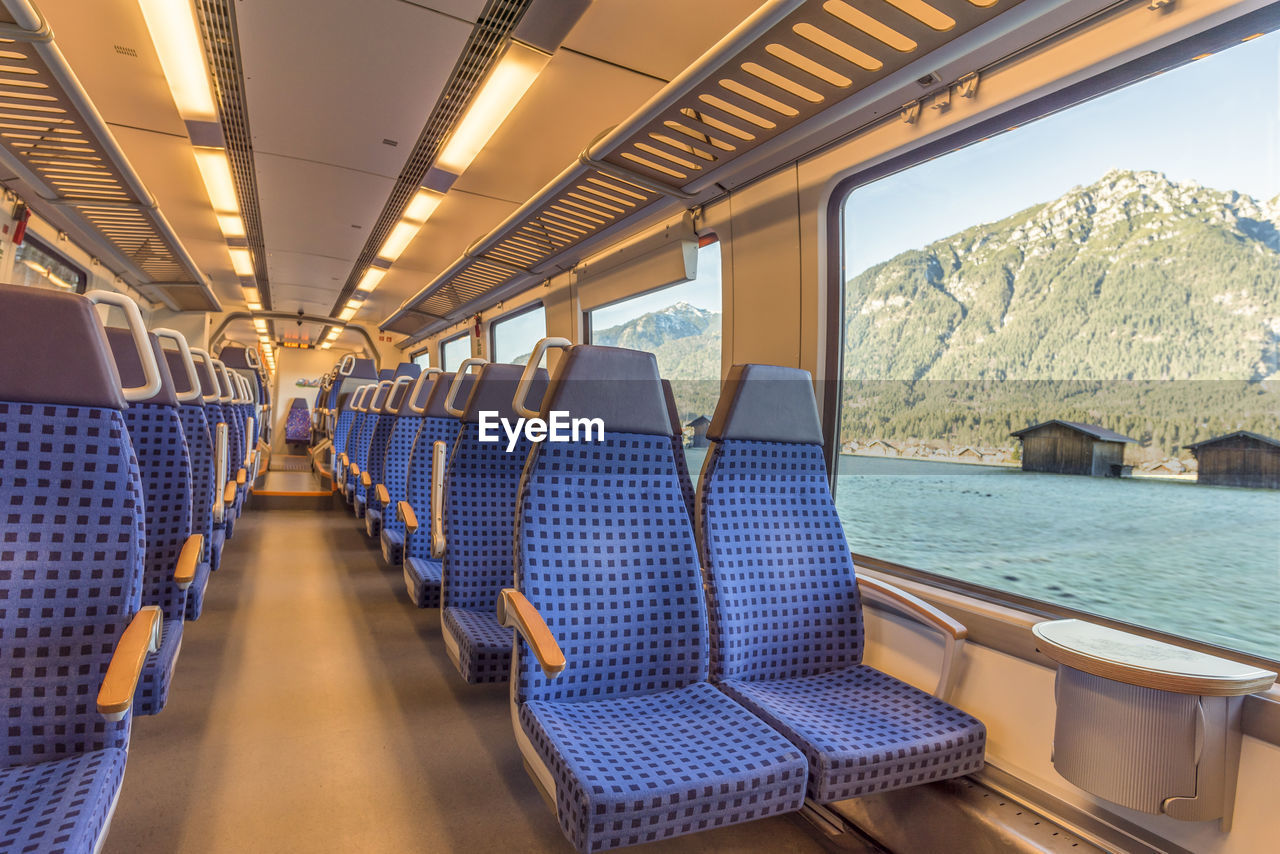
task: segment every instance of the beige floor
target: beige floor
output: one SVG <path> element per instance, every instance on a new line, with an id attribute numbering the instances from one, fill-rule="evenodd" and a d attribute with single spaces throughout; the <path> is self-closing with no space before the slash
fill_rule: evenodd
<path id="1" fill-rule="evenodd" d="M 136 719 L 125 782 L 105 853 L 144 852 L 572 852 L 554 817 L 528 780 L 513 742 L 506 685 L 469 687 L 457 677 L 441 643 L 438 614 L 409 607 L 398 570 L 387 568 L 352 516 L 342 511 L 266 511 L 241 518 L 220 570 L 212 577 L 204 618 L 188 625 L 168 707 L 160 716 Z M 795 816 L 785 816 L 641 847 L 643 852 L 809 852 L 835 849 Z"/>

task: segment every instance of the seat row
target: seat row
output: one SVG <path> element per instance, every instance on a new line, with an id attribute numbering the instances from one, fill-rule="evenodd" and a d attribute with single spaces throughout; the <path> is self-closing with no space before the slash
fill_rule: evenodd
<path id="1" fill-rule="evenodd" d="M 812 380 L 805 371 L 765 365 L 737 365 L 728 375 L 708 436 L 713 442 L 695 491 L 687 470 L 673 396 L 649 353 L 549 339 L 540 343 L 524 367 L 469 360 L 455 374 L 401 367 L 332 400 L 335 482 L 389 564 L 402 564 L 408 595 L 418 608 L 440 607 L 443 642 L 461 677 L 470 683 L 512 680 L 516 740 L 539 785 L 553 797 L 563 832 L 579 851 L 599 851 L 800 809 L 805 800 L 824 803 L 975 772 L 983 766 L 986 734 L 982 723 L 946 702 L 965 629 L 934 607 L 855 570 L 829 486 Z M 937 689 L 931 695 L 863 663 L 863 598 L 883 601 L 941 632 L 946 650 Z M 553 416 L 598 421 L 604 430 L 560 441 L 482 439 L 482 419 Z M 537 366 L 548 346 L 565 348 L 552 378 Z"/>
<path id="2" fill-rule="evenodd" d="M 119 795 L 133 714 L 157 714 L 167 701 L 186 622 L 200 618 L 211 573 L 217 568 L 260 461 L 257 450 L 264 417 L 265 390 L 246 350 L 226 347 L 219 361 L 172 329 L 146 330 L 136 304 L 120 294 L 96 291 L 84 296 L 0 284 L 0 352 L 11 369 L 0 375 L 0 498 L 7 510 L 0 560 L 0 665 L 6 675 L 6 727 L 0 738 L 0 850 L 82 853 L 98 849 Z M 94 303 L 121 311 L 126 327 L 103 327 Z M 247 376 L 229 363 L 258 378 L 257 395 Z"/>

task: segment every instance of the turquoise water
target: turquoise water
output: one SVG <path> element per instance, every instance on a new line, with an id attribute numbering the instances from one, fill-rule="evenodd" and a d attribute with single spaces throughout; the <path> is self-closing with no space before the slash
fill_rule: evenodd
<path id="1" fill-rule="evenodd" d="M 1017 469 L 905 460 L 842 456 L 835 499 L 852 551 L 877 558 L 1274 659 L 1280 659 L 1280 491 L 1241 489 L 1139 479 L 1104 479 L 1021 472 Z M 696 479 L 702 453 L 690 451 L 690 465 Z"/>

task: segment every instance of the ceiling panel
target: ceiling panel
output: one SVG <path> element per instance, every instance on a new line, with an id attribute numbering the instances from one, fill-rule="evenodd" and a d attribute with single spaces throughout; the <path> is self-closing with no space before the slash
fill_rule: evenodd
<path id="1" fill-rule="evenodd" d="M 760 0 L 700 0 L 691 14 L 688 0 L 596 0 L 578 22 L 564 43 L 566 47 L 667 80 L 672 79 L 715 44 L 761 5 Z"/>
<path id="2" fill-rule="evenodd" d="M 401 0 L 272 0 L 237 4 L 237 19 L 255 151 L 344 166 L 390 177 L 398 174 L 470 33 L 472 24 Z M 383 139 L 395 140 L 396 146 L 384 144 Z"/>
<path id="3" fill-rule="evenodd" d="M 437 11 L 473 22 L 478 19 L 486 4 L 486 0 L 406 0 L 404 1 L 420 7 Z"/>
<path id="4" fill-rule="evenodd" d="M 273 294 L 280 288 L 290 286 L 337 288 L 345 281 L 351 267 L 350 259 L 334 258 L 320 255 L 281 251 L 277 250 L 269 253 L 268 266 Z M 332 304 L 331 300 L 324 307 L 324 314 Z"/>
<path id="5" fill-rule="evenodd" d="M 454 187 L 458 190 L 501 198 L 521 204 L 539 191 L 575 159 L 598 134 L 624 120 L 662 87 L 660 81 L 572 53 L 560 50 Z"/>

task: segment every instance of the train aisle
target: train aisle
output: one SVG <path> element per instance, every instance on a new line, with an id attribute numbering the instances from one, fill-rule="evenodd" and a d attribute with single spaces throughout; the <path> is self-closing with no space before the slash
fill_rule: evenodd
<path id="1" fill-rule="evenodd" d="M 459 680 L 441 641 L 438 610 L 414 610 L 406 603 L 401 572 L 386 566 L 350 515 L 341 511 L 269 510 L 245 514 L 211 582 L 202 619 L 188 626 L 168 706 L 160 716 L 135 719 L 125 783 L 104 852 L 447 852 L 572 852 L 550 811 L 527 777 L 512 735 L 507 685 L 467 686 Z M 784 816 L 646 846 L 652 852 L 737 851 L 804 852 L 836 849 L 795 816 Z"/>

